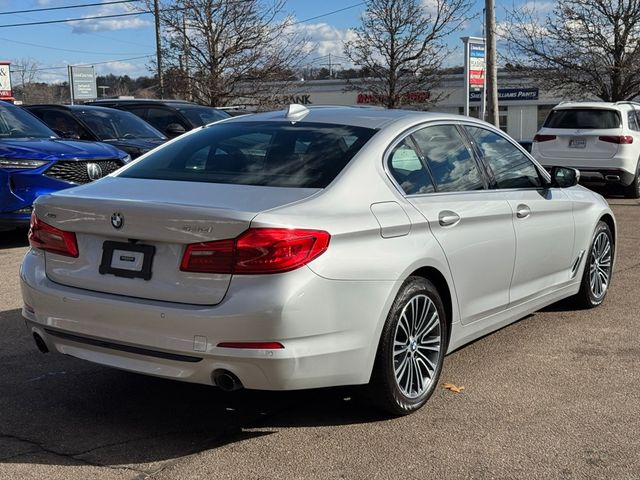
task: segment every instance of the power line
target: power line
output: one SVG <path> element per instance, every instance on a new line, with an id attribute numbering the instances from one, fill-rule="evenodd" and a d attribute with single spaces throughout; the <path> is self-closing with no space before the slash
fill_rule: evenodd
<path id="1" fill-rule="evenodd" d="M 121 4 L 139 2 L 143 0 L 117 0 L 111 1 L 87 4 L 72 5 L 53 7 L 49 7 L 33 9 L 21 10 L 5 12 L 0 12 L 0 15 L 5 15 L 25 13 L 39 12 L 48 11 L 68 9 L 80 8 L 96 6 L 100 6 L 116 4 Z"/>
<path id="2" fill-rule="evenodd" d="M 290 25 L 295 25 L 308 22 L 316 19 L 321 18 L 345 11 L 365 4 L 366 2 L 363 1 L 358 3 L 339 9 L 302 20 L 293 23 Z"/>
<path id="3" fill-rule="evenodd" d="M 116 18 L 132 16 L 152 14 L 152 11 L 144 10 L 146 11 L 133 12 L 117 14 L 104 15 L 67 19 L 42 21 L 0 25 L 0 28 L 18 27 L 25 26 L 41 25 L 73 22 L 111 18 Z M 346 7 L 294 22 L 290 25 L 295 25 L 308 22 L 320 18 L 336 14 L 365 4 L 366 2 L 363 1 Z M 184 7 L 182 8 L 174 8 L 162 10 L 163 11 L 172 11 L 187 10 L 189 9 Z M 238 0 L 237 3 L 241 3 L 247 0 Z"/>
<path id="4" fill-rule="evenodd" d="M 140 12 L 134 12 L 118 14 L 105 15 L 86 17 L 70 19 L 52 20 L 35 22 L 24 23 L 10 24 L 0 25 L 0 28 L 16 27 L 25 26 L 40 25 L 60 23 L 66 23 L 71 22 L 92 20 L 123 17 L 138 15 L 144 15 L 153 13 L 148 11 L 142 11 Z"/>
<path id="5" fill-rule="evenodd" d="M 8 38 L 0 37 L 0 41 L 14 43 L 23 45 L 52 50 L 66 52 L 87 54 L 94 55 L 126 55 L 137 54 L 134 52 L 95 52 L 79 50 L 61 48 L 38 44 L 9 39 Z"/>
<path id="6" fill-rule="evenodd" d="M 156 54 L 148 54 L 150 55 L 145 55 L 127 58 L 110 60 L 106 61 L 86 63 L 76 64 L 72 66 L 90 66 L 99 65 L 117 62 L 121 62 L 140 59 L 153 57 Z M 63 69 L 67 69 L 68 65 L 63 66 L 51 67 L 46 67 L 35 69 L 33 71 L 47 71 Z"/>

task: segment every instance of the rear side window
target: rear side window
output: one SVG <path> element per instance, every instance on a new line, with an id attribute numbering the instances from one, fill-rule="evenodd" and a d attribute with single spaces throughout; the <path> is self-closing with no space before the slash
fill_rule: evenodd
<path id="1" fill-rule="evenodd" d="M 388 164 L 390 172 L 406 194 L 422 194 L 434 192 L 434 187 L 430 175 L 423 164 L 411 141 L 407 138 L 394 148 L 389 157 Z"/>
<path id="2" fill-rule="evenodd" d="M 451 125 L 439 125 L 441 126 L 426 127 L 413 133 L 413 137 L 426 159 L 439 192 L 481 190 L 485 188 L 482 176 L 476 163 L 455 126 Z"/>
<path id="3" fill-rule="evenodd" d="M 576 108 L 574 109 L 560 109 L 551 111 L 545 122 L 544 127 L 562 129 L 613 129 L 621 127 L 621 117 L 617 111 L 591 108 Z"/>
<path id="4" fill-rule="evenodd" d="M 366 128 L 325 124 L 276 122 L 239 122 L 218 124 L 198 131 L 162 148 L 136 163 L 121 173 L 122 177 L 282 187 L 324 188 L 336 177 L 359 150 L 374 134 L 375 130 Z"/>

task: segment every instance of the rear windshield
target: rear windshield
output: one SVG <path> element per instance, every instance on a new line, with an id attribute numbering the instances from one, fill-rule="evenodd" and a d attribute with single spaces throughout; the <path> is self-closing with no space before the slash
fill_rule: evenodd
<path id="1" fill-rule="evenodd" d="M 595 109 L 560 109 L 551 111 L 545 122 L 544 127 L 563 129 L 613 129 L 621 127 L 621 118 L 618 112 L 613 110 Z"/>
<path id="2" fill-rule="evenodd" d="M 311 123 L 239 122 L 213 125 L 186 136 L 152 153 L 123 171 L 121 177 L 282 187 L 324 188 L 340 173 L 345 166 L 376 131 L 372 129 L 359 127 Z"/>

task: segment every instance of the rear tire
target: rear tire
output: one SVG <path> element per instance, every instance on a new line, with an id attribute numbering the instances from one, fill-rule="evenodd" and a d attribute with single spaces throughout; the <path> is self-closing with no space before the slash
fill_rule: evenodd
<path id="1" fill-rule="evenodd" d="M 640 159 L 639 159 L 634 178 L 632 182 L 628 187 L 624 187 L 624 196 L 627 198 L 631 198 L 635 199 L 640 198 Z"/>
<path id="2" fill-rule="evenodd" d="M 580 290 L 573 298 L 575 305 L 580 308 L 593 308 L 599 306 L 604 300 L 611 282 L 613 262 L 615 247 L 612 234 L 608 225 L 601 220 L 596 226 L 589 249 L 583 274 Z"/>
<path id="3" fill-rule="evenodd" d="M 397 295 L 383 328 L 369 388 L 371 399 L 377 406 L 391 414 L 397 416 L 409 414 L 423 406 L 436 388 L 442 367 L 448 336 L 448 325 L 442 300 L 435 286 L 425 278 L 412 276 L 406 280 Z"/>

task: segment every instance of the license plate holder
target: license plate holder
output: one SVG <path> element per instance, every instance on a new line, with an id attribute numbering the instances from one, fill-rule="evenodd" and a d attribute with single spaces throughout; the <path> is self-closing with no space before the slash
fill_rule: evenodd
<path id="1" fill-rule="evenodd" d="M 585 148 L 586 146 L 586 139 L 580 138 L 573 138 L 569 140 L 569 148 Z"/>
<path id="2" fill-rule="evenodd" d="M 99 269 L 99 274 L 111 274 L 119 277 L 132 278 L 141 278 L 147 281 L 151 279 L 152 273 L 151 268 L 153 257 L 155 253 L 155 247 L 151 245 L 138 244 L 112 241 L 105 241 L 103 244 L 103 250 L 101 262 Z"/>

